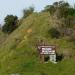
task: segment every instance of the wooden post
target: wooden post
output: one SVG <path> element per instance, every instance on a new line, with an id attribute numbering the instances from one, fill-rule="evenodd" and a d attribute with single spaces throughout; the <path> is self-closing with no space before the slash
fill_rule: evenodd
<path id="1" fill-rule="evenodd" d="M 42 64 L 44 61 L 44 55 L 40 55 L 42 56 Z"/>

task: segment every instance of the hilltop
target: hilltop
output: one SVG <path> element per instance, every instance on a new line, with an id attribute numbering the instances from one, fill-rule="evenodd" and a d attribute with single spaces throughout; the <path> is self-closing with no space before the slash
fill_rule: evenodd
<path id="1" fill-rule="evenodd" d="M 67 41 L 66 38 L 52 39 L 48 33 L 48 30 L 53 27 L 55 27 L 56 20 L 52 17 L 51 17 L 50 13 L 46 12 L 43 12 L 39 13 L 34 13 L 32 14 L 28 17 L 24 19 L 22 19 L 21 25 L 13 32 L 9 35 L 9 37 L 5 40 L 6 41 L 2 43 L 0 49 L 0 75 L 10 75 L 14 73 L 17 73 L 21 75 L 75 75 L 75 48 L 73 44 L 72 43 L 72 42 Z M 46 64 L 47 63 L 40 63 L 39 56 L 37 50 L 36 44 L 37 44 L 39 40 L 40 40 L 43 39 L 47 44 L 52 45 L 56 45 L 57 49 L 56 49 L 59 54 L 63 53 L 66 54 L 66 57 L 61 60 L 63 61 L 61 61 L 56 64 L 54 64 L 50 62 Z M 71 56 L 69 59 L 68 55 L 72 55 Z"/>

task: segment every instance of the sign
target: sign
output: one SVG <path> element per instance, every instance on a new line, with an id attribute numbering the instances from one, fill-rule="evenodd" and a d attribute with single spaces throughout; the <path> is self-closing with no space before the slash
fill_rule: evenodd
<path id="1" fill-rule="evenodd" d="M 41 54 L 55 54 L 55 50 L 52 50 L 52 48 L 42 48 Z"/>
<path id="2" fill-rule="evenodd" d="M 39 46 L 40 52 L 40 54 L 50 54 L 48 55 L 52 54 L 55 54 L 55 46 Z"/>
<path id="3" fill-rule="evenodd" d="M 54 46 L 49 45 L 51 46 L 44 45 L 40 45 L 42 46 L 38 46 L 38 48 L 40 55 L 41 60 L 44 62 L 45 56 L 48 55 L 50 60 L 50 61 L 55 63 L 56 61 L 56 47 Z"/>

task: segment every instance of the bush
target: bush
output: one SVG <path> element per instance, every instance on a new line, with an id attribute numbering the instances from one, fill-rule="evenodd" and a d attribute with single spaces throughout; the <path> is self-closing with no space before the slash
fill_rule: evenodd
<path id="1" fill-rule="evenodd" d="M 9 15 L 7 15 L 4 20 L 5 22 L 4 26 L 3 24 L 2 30 L 4 33 L 8 33 L 8 34 L 15 30 L 17 26 L 17 22 L 18 20 L 17 16 Z"/>
<path id="2" fill-rule="evenodd" d="M 34 7 L 29 7 L 28 9 L 24 9 L 23 12 L 23 18 L 26 18 L 27 17 L 34 12 Z"/>
<path id="3" fill-rule="evenodd" d="M 60 32 L 55 28 L 51 28 L 49 31 L 49 33 L 52 39 L 53 38 L 59 38 L 60 34 Z"/>

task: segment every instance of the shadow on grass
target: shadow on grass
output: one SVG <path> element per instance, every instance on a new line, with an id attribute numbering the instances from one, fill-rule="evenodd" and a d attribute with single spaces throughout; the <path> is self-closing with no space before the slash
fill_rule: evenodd
<path id="1" fill-rule="evenodd" d="M 48 62 L 50 58 L 49 59 L 49 55 L 45 55 L 44 60 L 46 62 Z"/>
<path id="2" fill-rule="evenodd" d="M 63 54 L 56 54 L 56 60 L 57 62 L 62 61 L 63 57 L 64 58 Z"/>

